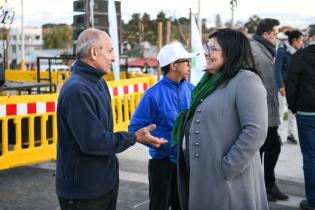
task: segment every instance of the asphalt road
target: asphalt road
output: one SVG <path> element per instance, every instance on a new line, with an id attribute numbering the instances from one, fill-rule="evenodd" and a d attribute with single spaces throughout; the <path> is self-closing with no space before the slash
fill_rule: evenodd
<path id="1" fill-rule="evenodd" d="M 59 208 L 57 198 L 55 192 L 55 183 L 54 171 L 50 170 L 42 169 L 31 167 L 22 167 L 0 171 L 0 210 L 58 210 Z M 149 184 L 129 181 L 120 181 L 120 185 L 117 210 L 148 210 L 148 185 Z M 290 207 L 272 204 L 270 204 L 270 210 L 295 210 L 299 208 Z"/>

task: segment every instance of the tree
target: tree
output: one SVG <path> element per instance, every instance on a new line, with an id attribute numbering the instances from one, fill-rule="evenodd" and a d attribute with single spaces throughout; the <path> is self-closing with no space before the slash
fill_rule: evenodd
<path id="1" fill-rule="evenodd" d="M 165 22 L 170 19 L 168 18 L 167 18 L 165 13 L 162 11 L 160 11 L 157 15 L 156 21 L 159 22 Z"/>
<path id="2" fill-rule="evenodd" d="M 43 32 L 44 48 L 51 49 L 68 49 L 72 48 L 73 43 L 73 30 L 71 26 L 64 24 L 57 24 L 59 25 L 53 24 L 46 24 L 42 26 Z"/>
<path id="3" fill-rule="evenodd" d="M 122 40 L 126 41 L 130 44 L 132 48 L 138 44 L 139 40 L 139 23 L 141 23 L 140 13 L 134 13 L 131 18 L 129 22 L 125 24 L 126 23 L 123 23 L 122 28 Z"/>
<path id="4" fill-rule="evenodd" d="M 259 16 L 255 15 L 254 15 L 250 17 L 248 22 L 246 23 L 245 23 L 244 27 L 247 28 L 248 32 L 249 33 L 253 33 L 255 32 L 258 25 L 261 20 L 261 18 Z"/>
<path id="5" fill-rule="evenodd" d="M 202 33 L 204 33 L 208 31 L 207 24 L 207 20 L 208 19 L 204 18 L 202 20 Z"/>
<path id="6" fill-rule="evenodd" d="M 140 22 L 140 13 L 134 13 L 132 16 L 131 20 L 128 22 L 132 23 L 136 23 Z"/>
<path id="7" fill-rule="evenodd" d="M 171 25 L 172 31 L 171 36 L 171 40 L 178 40 L 183 43 L 187 44 L 190 31 L 190 26 L 189 19 L 182 17 L 178 19 L 174 18 L 168 17 L 166 15 L 162 10 L 157 14 L 156 19 L 151 19 L 150 14 L 144 13 L 142 16 L 138 13 L 133 14 L 129 22 L 127 23 L 123 22 L 122 27 L 122 39 L 131 45 L 131 50 L 126 53 L 129 55 L 137 55 L 141 54 L 141 47 L 139 47 L 139 42 L 146 41 L 150 42 L 152 44 L 157 44 L 158 35 L 157 33 L 158 27 L 158 23 L 161 22 L 163 23 L 163 35 L 166 36 L 167 21 L 171 20 Z M 163 37 L 163 41 L 165 42 L 165 37 Z"/>
<path id="8" fill-rule="evenodd" d="M 189 24 L 189 19 L 184 17 L 180 17 L 178 20 L 179 24 Z"/>
<path id="9" fill-rule="evenodd" d="M 220 14 L 217 14 L 215 18 L 215 27 L 217 28 L 221 28 L 222 26 L 221 18 Z"/>

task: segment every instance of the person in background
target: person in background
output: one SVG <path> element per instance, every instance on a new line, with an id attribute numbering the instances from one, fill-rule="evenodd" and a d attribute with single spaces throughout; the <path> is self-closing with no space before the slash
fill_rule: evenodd
<path id="1" fill-rule="evenodd" d="M 251 43 L 252 51 L 254 56 L 256 69 L 262 74 L 262 80 L 267 92 L 268 116 L 268 132 L 266 140 L 260 151 L 264 166 L 265 180 L 267 195 L 269 201 L 283 200 L 287 200 L 289 197 L 280 191 L 275 182 L 275 168 L 281 149 L 281 141 L 278 132 L 278 127 L 280 123 L 279 108 L 277 96 L 278 90 L 276 83 L 274 68 L 273 64 L 275 56 L 275 50 L 276 38 L 279 31 L 278 27 L 281 23 L 275 19 L 266 18 L 260 21 L 255 32 L 252 37 Z"/>
<path id="2" fill-rule="evenodd" d="M 285 98 L 285 83 L 287 76 L 287 68 L 291 60 L 292 56 L 296 51 L 302 47 L 304 43 L 303 40 L 303 34 L 297 30 L 292 31 L 288 31 L 284 34 L 286 34 L 289 40 L 285 41 L 283 46 L 278 48 L 276 52 L 275 61 L 275 65 L 276 79 L 279 93 L 278 93 L 280 120 L 282 123 L 284 114 L 285 113 L 287 104 Z M 294 135 L 296 132 L 296 120 L 294 114 L 288 108 L 288 119 L 287 140 L 289 143 L 296 144 L 298 143 Z M 282 127 L 280 124 L 280 128 Z"/>
<path id="3" fill-rule="evenodd" d="M 297 51 L 292 57 L 292 59 L 288 67 L 288 73 L 286 83 L 286 96 L 289 109 L 296 115 L 299 139 L 303 160 L 303 165 L 305 185 L 306 200 L 303 200 L 300 204 L 300 209 L 311 210 L 315 210 L 315 26 L 309 29 L 308 34 L 308 46 L 305 48 Z"/>
<path id="4" fill-rule="evenodd" d="M 277 40 L 278 40 L 276 44 L 276 48 L 283 47 L 284 43 L 288 40 L 288 36 L 283 32 L 279 32 L 277 35 Z"/>
<path id="5" fill-rule="evenodd" d="M 243 33 L 230 29 L 220 29 L 209 36 L 206 54 L 207 71 L 192 92 L 192 101 L 188 110 L 181 113 L 177 119 L 172 132 L 173 145 L 179 143 L 178 164 L 178 182 L 180 202 L 183 210 L 243 210 L 247 209 L 268 210 L 268 206 L 259 151 L 265 140 L 267 132 L 267 109 L 266 92 L 258 72 L 256 71 L 249 41 Z"/>
<path id="6" fill-rule="evenodd" d="M 76 45 L 76 53 L 77 59 L 70 78 L 64 83 L 59 94 L 57 110 L 58 143 L 57 148 L 56 189 L 61 210 L 115 210 L 116 208 L 119 183 L 119 172 L 118 160 L 115 154 L 125 150 L 137 142 L 149 144 L 157 148 L 166 141 L 155 137 L 149 133 L 156 128 L 154 124 L 149 125 L 134 132 L 113 132 L 113 118 L 110 94 L 106 83 L 102 76 L 110 72 L 111 68 L 111 64 L 115 59 L 111 40 L 106 32 L 94 28 L 90 28 L 83 31 L 79 36 Z"/>
<path id="7" fill-rule="evenodd" d="M 191 92 L 194 86 L 186 80 L 190 72 L 190 59 L 197 54 L 187 52 L 179 42 L 174 42 L 164 46 L 160 51 L 157 57 L 164 75 L 162 80 L 146 91 L 135 111 L 130 122 L 129 131 L 135 131 L 142 127 L 155 123 L 157 127 L 152 133 L 155 136 L 166 139 L 169 143 L 162 145 L 159 149 L 149 146 L 149 152 L 152 159 L 149 160 L 148 171 L 149 184 L 150 210 L 168 210 L 170 206 L 172 210 L 181 210 L 179 202 L 177 186 L 177 173 L 176 168 L 177 150 L 177 146 L 171 147 L 171 132 L 176 118 L 178 114 L 189 106 L 191 99 Z"/>

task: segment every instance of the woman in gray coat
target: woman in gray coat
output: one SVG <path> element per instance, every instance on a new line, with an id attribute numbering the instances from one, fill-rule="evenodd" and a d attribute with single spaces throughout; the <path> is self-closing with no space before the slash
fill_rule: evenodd
<path id="1" fill-rule="evenodd" d="M 182 210 L 268 210 L 268 206 L 260 158 L 259 149 L 265 141 L 267 132 L 267 109 L 266 92 L 259 74 L 255 69 L 253 58 L 249 42 L 245 35 L 232 29 L 221 29 L 210 35 L 206 55 L 208 69 L 192 93 L 192 101 L 189 109 L 181 113 L 177 119 L 172 134 L 173 144 L 179 143 L 178 164 L 178 180 L 180 201 Z"/>

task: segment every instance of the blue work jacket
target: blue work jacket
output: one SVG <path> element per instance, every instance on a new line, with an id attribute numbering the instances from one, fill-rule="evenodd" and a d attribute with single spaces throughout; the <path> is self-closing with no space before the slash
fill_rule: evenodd
<path id="1" fill-rule="evenodd" d="M 164 76 L 163 79 L 146 91 L 135 111 L 132 117 L 129 127 L 128 126 L 129 131 L 135 131 L 140 128 L 150 124 L 155 123 L 157 127 L 151 134 L 157 137 L 166 139 L 168 142 L 162 145 L 158 149 L 149 146 L 149 150 L 150 156 L 154 159 L 158 159 L 167 158 L 176 164 L 177 160 L 177 146 L 171 147 L 171 132 L 177 116 L 180 112 L 189 107 L 191 100 L 191 92 L 194 86 L 190 83 L 186 81 L 182 81 L 179 83 L 171 80 Z"/>

